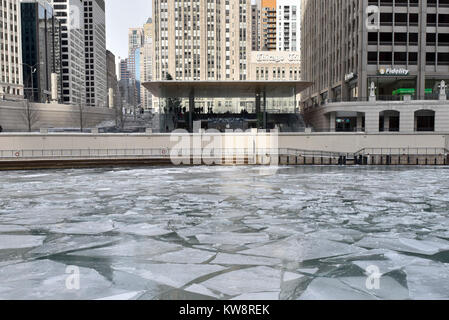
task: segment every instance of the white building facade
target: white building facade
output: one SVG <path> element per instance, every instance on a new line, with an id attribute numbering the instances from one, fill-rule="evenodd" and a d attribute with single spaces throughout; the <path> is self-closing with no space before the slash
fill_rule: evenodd
<path id="1" fill-rule="evenodd" d="M 0 3 L 0 99 L 3 98 L 12 99 L 23 98 L 24 90 L 23 83 L 21 37 L 20 0 L 1 0 Z"/>
<path id="2" fill-rule="evenodd" d="M 85 55 L 84 20 L 84 5 L 82 0 L 50 0 L 54 8 L 56 17 L 60 20 L 62 28 L 61 39 L 62 63 L 62 84 L 63 88 L 62 93 L 64 104 L 80 105 L 85 105 L 86 101 L 86 88 Z"/>
<path id="3" fill-rule="evenodd" d="M 301 2 L 298 0 L 277 0 L 276 9 L 277 24 L 276 29 L 276 43 L 277 51 L 300 51 L 301 20 L 301 16 L 300 12 L 301 8 Z"/>
<path id="4" fill-rule="evenodd" d="M 93 107 L 107 107 L 107 81 L 106 58 L 106 34 L 105 11 L 105 0 L 84 0 L 84 24 L 85 46 L 86 91 L 86 105 Z"/>

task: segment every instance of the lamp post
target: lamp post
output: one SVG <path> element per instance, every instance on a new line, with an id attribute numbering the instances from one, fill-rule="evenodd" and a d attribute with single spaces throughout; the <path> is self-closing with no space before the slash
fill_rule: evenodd
<path id="1" fill-rule="evenodd" d="M 31 95 L 33 99 L 32 102 L 34 102 L 34 76 L 33 78 L 34 72 L 35 74 L 37 70 L 36 68 L 39 63 L 36 63 L 36 64 L 32 66 L 26 63 L 23 63 L 21 64 L 30 68 L 31 86 L 30 91 L 31 89 Z"/>

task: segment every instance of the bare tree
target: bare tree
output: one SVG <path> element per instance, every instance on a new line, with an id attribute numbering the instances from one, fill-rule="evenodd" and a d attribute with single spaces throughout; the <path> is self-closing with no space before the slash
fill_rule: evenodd
<path id="1" fill-rule="evenodd" d="M 38 120 L 39 116 L 38 111 L 34 108 L 32 106 L 29 100 L 25 100 L 24 104 L 23 117 L 27 125 L 28 132 L 32 132 L 32 127 L 35 125 Z"/>

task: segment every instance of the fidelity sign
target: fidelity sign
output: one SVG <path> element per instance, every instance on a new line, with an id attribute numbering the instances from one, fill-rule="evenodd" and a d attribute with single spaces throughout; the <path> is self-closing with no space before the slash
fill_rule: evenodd
<path id="1" fill-rule="evenodd" d="M 402 68 L 380 68 L 378 72 L 379 75 L 394 76 L 408 76 L 410 72 L 409 71 L 409 70 Z"/>

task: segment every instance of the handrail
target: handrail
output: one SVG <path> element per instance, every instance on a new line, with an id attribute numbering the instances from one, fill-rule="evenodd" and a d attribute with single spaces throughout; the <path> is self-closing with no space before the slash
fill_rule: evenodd
<path id="1" fill-rule="evenodd" d="M 360 150 L 355 153 L 356 156 L 377 155 L 448 155 L 449 151 L 447 148 L 435 147 L 420 147 L 416 148 L 404 147 L 400 147 L 398 148 L 364 148 Z"/>

